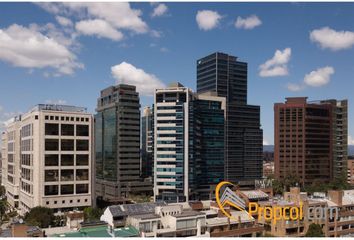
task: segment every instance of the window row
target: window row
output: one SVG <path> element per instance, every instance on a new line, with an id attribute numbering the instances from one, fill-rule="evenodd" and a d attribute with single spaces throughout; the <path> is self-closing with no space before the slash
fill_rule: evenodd
<path id="1" fill-rule="evenodd" d="M 88 193 L 89 191 L 89 185 L 87 184 L 76 184 L 76 187 L 75 186 L 74 184 L 67 184 L 65 185 L 60 185 L 60 194 L 59 191 L 59 185 L 46 185 L 45 188 L 45 196 L 60 195 L 67 195 L 76 193 L 77 194 L 81 194 Z M 76 189 L 74 192 L 74 189 L 75 187 Z"/>
<path id="2" fill-rule="evenodd" d="M 76 136 L 89 136 L 89 125 L 84 125 L 64 124 L 60 124 L 60 132 L 59 129 L 59 124 L 50 123 L 46 123 L 45 126 L 45 135 L 52 135 L 56 136 L 59 135 L 59 131 L 62 136 L 75 136 L 75 125 L 76 127 Z"/>
<path id="3" fill-rule="evenodd" d="M 45 170 L 45 182 L 55 182 L 59 181 L 59 177 L 61 181 L 74 181 L 75 178 L 74 171 L 73 169 L 66 169 L 60 171 L 60 178 L 59 175 L 59 170 Z M 76 172 L 76 180 L 79 181 L 89 180 L 89 170 L 87 169 L 77 169 Z"/>
<path id="4" fill-rule="evenodd" d="M 61 166 L 88 166 L 89 164 L 89 155 L 87 154 L 79 154 L 75 155 L 71 154 L 64 154 L 60 155 L 56 154 L 46 154 L 45 157 L 45 166 L 59 166 L 59 161 Z M 76 155 L 76 162 L 74 161 L 75 157 Z M 59 155 L 60 157 L 60 162 L 59 159 Z"/>
<path id="5" fill-rule="evenodd" d="M 85 117 L 86 118 L 82 117 L 71 117 L 65 116 L 67 117 L 63 116 L 59 117 L 60 116 L 52 116 L 46 115 L 45 118 L 45 120 L 52 120 L 59 121 L 59 119 L 62 121 L 75 121 L 80 122 L 78 121 L 85 122 L 89 122 L 89 118 Z"/>
<path id="6" fill-rule="evenodd" d="M 63 151 L 74 151 L 75 147 L 75 143 L 74 142 L 75 140 L 69 139 L 62 139 L 60 142 L 60 150 Z M 59 139 L 45 139 L 45 150 L 48 151 L 59 151 Z M 76 151 L 88 151 L 89 149 L 89 140 L 76 140 L 76 146 Z"/>

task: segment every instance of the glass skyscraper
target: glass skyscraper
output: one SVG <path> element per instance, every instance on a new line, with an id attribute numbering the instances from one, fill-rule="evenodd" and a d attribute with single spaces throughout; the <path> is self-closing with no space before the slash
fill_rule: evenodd
<path id="1" fill-rule="evenodd" d="M 202 199 L 210 199 L 213 188 L 219 181 L 223 179 L 224 151 L 224 117 L 225 99 L 220 97 L 205 94 L 201 95 L 194 94 L 191 89 L 182 86 L 180 83 L 170 85 L 167 89 L 157 89 L 155 94 L 154 115 L 154 190 L 155 200 L 160 200 L 168 202 L 179 202 Z"/>
<path id="2" fill-rule="evenodd" d="M 217 52 L 197 60 L 197 93 L 202 93 L 211 91 L 216 93 L 218 96 L 226 98 L 225 146 L 225 180 L 237 183 L 241 181 L 260 179 L 262 176 L 262 167 L 263 133 L 260 127 L 260 106 L 247 105 L 247 63 L 238 61 L 236 57 L 226 54 Z"/>
<path id="3" fill-rule="evenodd" d="M 95 190 L 96 197 L 101 200 L 109 202 L 117 202 L 124 201 L 130 194 L 148 192 L 152 190 L 151 186 L 151 182 L 143 182 L 140 177 L 140 110 L 139 95 L 136 91 L 136 86 L 122 84 L 109 87 L 101 91 L 101 95 L 98 99 L 95 120 L 95 173 L 96 177 Z"/>

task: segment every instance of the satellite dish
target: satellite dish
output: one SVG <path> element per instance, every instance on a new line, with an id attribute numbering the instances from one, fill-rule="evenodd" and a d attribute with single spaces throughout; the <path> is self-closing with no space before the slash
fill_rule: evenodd
<path id="1" fill-rule="evenodd" d="M 19 219 L 19 223 L 22 224 L 24 222 L 23 219 Z"/>

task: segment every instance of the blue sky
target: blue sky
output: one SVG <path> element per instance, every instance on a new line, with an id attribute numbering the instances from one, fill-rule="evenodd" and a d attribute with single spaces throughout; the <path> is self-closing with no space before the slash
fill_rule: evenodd
<path id="1" fill-rule="evenodd" d="M 219 51 L 234 55 L 248 63 L 248 103 L 261 106 L 261 121 L 264 132 L 264 141 L 273 144 L 273 103 L 283 101 L 286 96 L 308 96 L 310 100 L 315 100 L 332 98 L 349 100 L 349 135 L 354 137 L 354 113 L 350 104 L 354 101 L 354 4 L 348 3 L 173 3 L 116 3 L 112 5 L 103 4 L 19 3 L 0 3 L 0 128 L 4 121 L 17 113 L 26 111 L 37 103 L 63 103 L 87 107 L 93 113 L 100 90 L 117 82 L 136 83 L 142 96 L 141 106 L 150 105 L 152 101 L 151 92 L 154 87 L 160 87 L 174 81 L 178 81 L 195 90 L 196 86 L 196 60 L 215 51 Z"/>

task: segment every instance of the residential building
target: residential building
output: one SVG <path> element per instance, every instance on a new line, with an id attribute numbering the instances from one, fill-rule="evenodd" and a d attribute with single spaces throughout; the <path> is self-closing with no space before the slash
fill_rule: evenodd
<path id="1" fill-rule="evenodd" d="M 354 158 L 352 159 L 348 159 L 347 164 L 347 181 L 350 185 L 354 185 Z"/>
<path id="2" fill-rule="evenodd" d="M 126 201 L 130 194 L 141 193 L 151 194 L 152 190 L 152 186 L 151 181 L 142 181 L 140 174 L 140 110 L 139 95 L 134 86 L 123 84 L 109 87 L 101 91 L 100 97 L 98 98 L 95 119 L 95 181 L 95 191 L 96 199 L 105 202 L 122 202 Z"/>
<path id="3" fill-rule="evenodd" d="M 6 188 L 6 195 L 9 200 L 10 205 L 18 209 L 22 216 L 32 208 L 38 206 L 43 206 L 51 208 L 56 212 L 61 212 L 69 210 L 91 206 L 91 184 L 92 134 L 92 115 L 88 113 L 85 108 L 61 105 L 39 104 L 26 113 L 15 118 L 7 127 L 4 138 L 5 152 L 3 171 L 7 173 L 6 180 L 3 184 Z"/>
<path id="4" fill-rule="evenodd" d="M 286 98 L 286 103 L 278 103 L 274 104 L 275 124 L 274 130 L 275 142 L 274 160 L 275 164 L 275 175 L 277 179 L 282 179 L 289 175 L 298 177 L 301 185 L 311 184 L 315 182 L 329 182 L 333 177 L 333 129 L 332 104 L 328 103 L 314 102 L 307 102 L 307 97 L 299 97 L 295 98 Z"/>
<path id="5" fill-rule="evenodd" d="M 43 231 L 37 226 L 30 226 L 26 224 L 20 223 L 13 223 L 9 228 L 0 230 L 0 237 L 3 238 L 29 238 L 41 237 L 45 237 Z"/>
<path id="6" fill-rule="evenodd" d="M 224 173 L 223 169 L 224 161 L 224 119 L 225 99 L 208 94 L 194 94 L 191 89 L 185 87 L 179 83 L 175 83 L 164 89 L 156 89 L 155 93 L 154 116 L 154 190 L 155 200 L 160 200 L 170 202 L 180 202 L 189 201 L 189 199 L 210 199 L 213 191 L 213 187 L 224 178 Z"/>
<path id="7" fill-rule="evenodd" d="M 139 231 L 133 227 L 132 226 L 128 226 L 123 228 L 117 228 L 113 229 L 108 226 L 106 222 L 97 221 L 99 222 L 82 222 L 79 227 L 76 231 L 71 231 L 59 233 L 54 233 L 49 235 L 49 237 L 55 238 L 59 237 L 70 238 L 80 238 L 78 237 L 87 238 L 111 238 L 134 237 L 138 237 L 139 235 Z"/>
<path id="8" fill-rule="evenodd" d="M 332 164 L 333 168 L 333 178 L 339 178 L 346 174 L 347 169 L 348 151 L 348 100 L 339 100 L 331 99 L 327 100 L 320 101 L 321 104 L 325 104 L 328 103 L 332 105 L 332 142 L 333 148 L 332 146 L 333 162 Z"/>
<path id="9" fill-rule="evenodd" d="M 236 57 L 223 53 L 217 52 L 197 60 L 197 93 L 215 92 L 217 96 L 226 98 L 225 142 L 225 163 L 224 168 L 226 180 L 236 183 L 240 181 L 251 181 L 262 178 L 262 160 L 263 138 L 263 133 L 260 127 L 260 106 L 247 105 L 247 63 L 240 61 Z"/>
<path id="10" fill-rule="evenodd" d="M 141 119 L 141 172 L 141 176 L 144 178 L 149 178 L 153 179 L 153 163 L 154 165 L 153 158 L 153 152 L 154 148 L 153 146 L 154 142 L 153 137 L 154 137 L 153 130 L 154 132 L 153 125 L 153 113 L 151 108 L 149 107 L 145 107 L 143 111 L 143 115 Z"/>
<path id="11" fill-rule="evenodd" d="M 271 162 L 264 162 L 263 165 L 263 178 L 272 177 L 274 176 L 274 163 L 273 161 Z"/>

